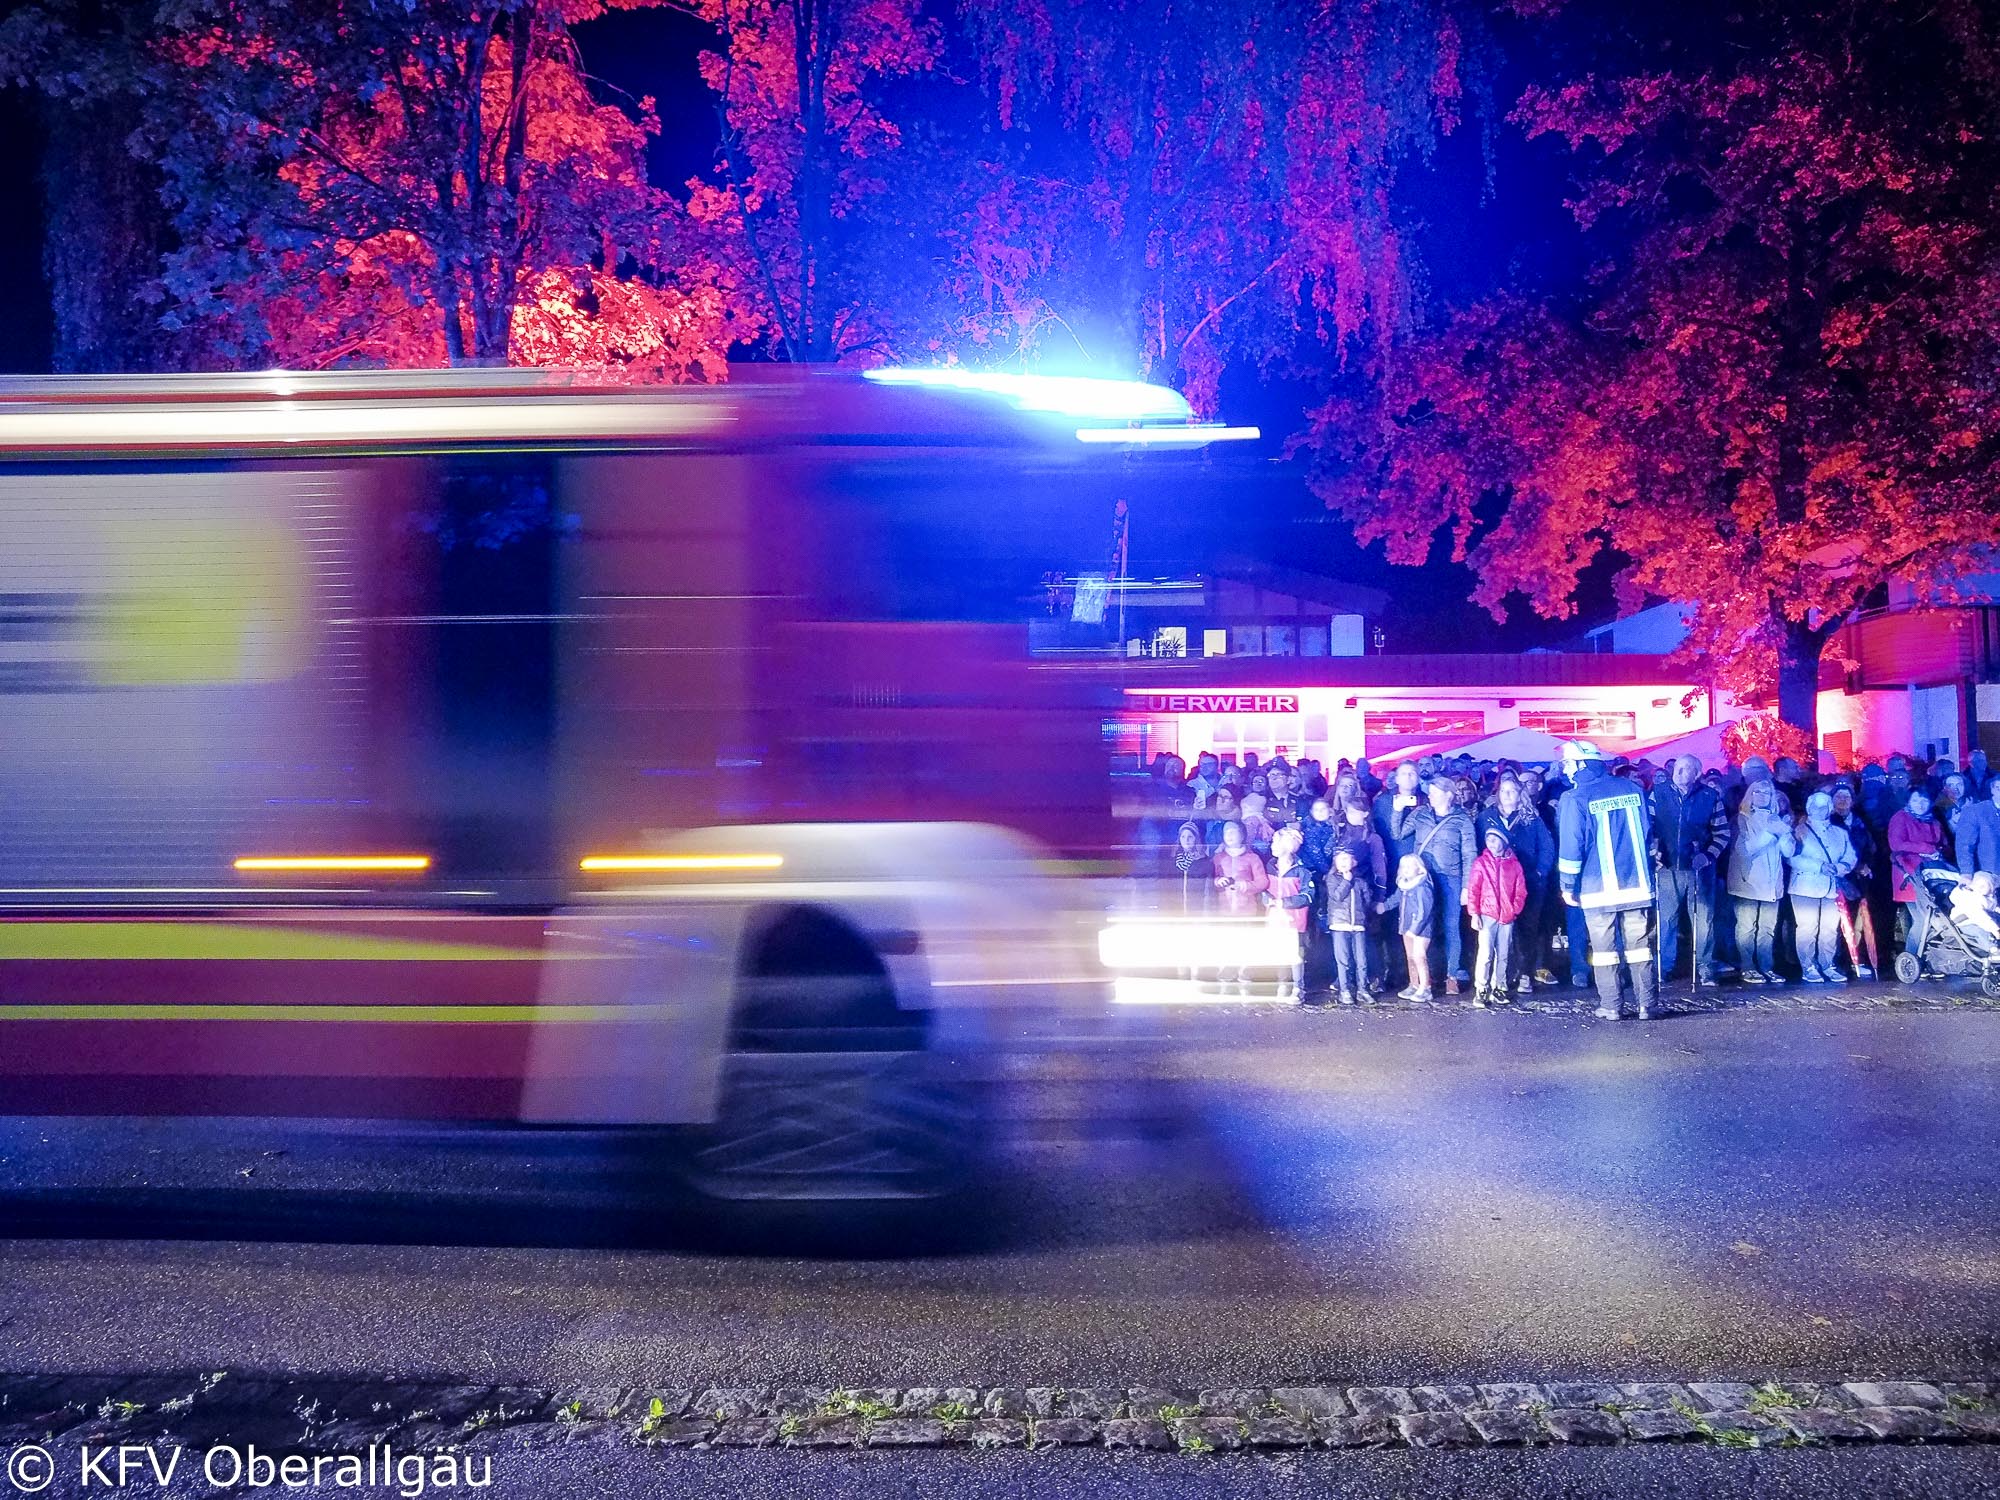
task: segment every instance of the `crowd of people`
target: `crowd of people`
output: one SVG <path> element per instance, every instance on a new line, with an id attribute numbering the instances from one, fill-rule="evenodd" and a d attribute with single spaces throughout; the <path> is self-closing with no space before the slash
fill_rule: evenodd
<path id="1" fill-rule="evenodd" d="M 1400 984 L 1399 999 L 1422 1003 L 1442 992 L 1486 1008 L 1561 983 L 1596 989 L 1600 1016 L 1621 1017 L 1627 989 L 1642 1019 L 1684 955 L 1693 985 L 1841 984 L 1882 970 L 1885 939 L 1922 958 L 1929 907 L 1917 889 L 1917 870 L 1931 860 L 1952 863 L 1965 878 L 1953 895 L 1953 918 L 2000 937 L 2000 780 L 1978 750 L 1963 765 L 1894 754 L 1851 773 L 1815 774 L 1789 758 L 1710 767 L 1689 755 L 1662 765 L 1609 757 L 1588 741 L 1570 741 L 1548 766 L 1431 756 L 1394 765 L 1385 784 L 1368 762 L 1272 759 L 1156 756 L 1146 780 L 1136 831 L 1138 872 L 1161 908 L 1205 916 L 1261 918 L 1297 933 L 1296 961 L 1277 987 L 1304 1000 L 1365 1005 Z M 1254 976 L 1238 968 L 1190 975 L 1227 991 L 1246 992 Z"/>

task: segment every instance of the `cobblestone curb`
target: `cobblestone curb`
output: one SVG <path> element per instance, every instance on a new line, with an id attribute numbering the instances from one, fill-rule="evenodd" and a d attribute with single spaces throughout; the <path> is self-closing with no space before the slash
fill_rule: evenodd
<path id="1" fill-rule="evenodd" d="M 1619 1445 L 1679 1440 L 1745 1450 L 1863 1442 L 2000 1442 L 2000 1380 L 1872 1380 L 1835 1384 L 1734 1381 L 1509 1383 L 1170 1390 L 1152 1387 L 803 1388 L 627 1385 L 568 1389 L 214 1372 L 172 1375 L 0 1376 L 0 1444 L 251 1444 L 271 1453 L 492 1450 L 594 1441 L 712 1449 L 779 1446 L 854 1449 L 1103 1447 L 1197 1455 L 1245 1450 Z"/>

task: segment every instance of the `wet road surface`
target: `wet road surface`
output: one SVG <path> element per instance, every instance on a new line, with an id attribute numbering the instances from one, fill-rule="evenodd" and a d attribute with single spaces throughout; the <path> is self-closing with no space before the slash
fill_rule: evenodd
<path id="1" fill-rule="evenodd" d="M 1187 1018 L 1145 1063 L 1180 1118 L 1173 1131 L 1022 1129 L 1003 1149 L 942 1241 L 887 1239 L 855 1257 L 718 1253 L 688 1207 L 634 1218 L 622 1199 L 649 1184 L 644 1155 L 600 1138 L 241 1122 L 4 1121 L 0 1137 L 0 1364 L 13 1370 L 232 1369 L 347 1371 L 544 1382 L 1239 1385 L 1529 1378 L 1849 1377 L 1993 1372 L 2000 1359 L 2000 1013 L 1729 1014 L 1642 1025 L 1502 1014 L 1309 1014 L 1267 1010 Z M 1092 1089 L 1090 1060 L 1027 1088 L 1072 1097 Z"/>

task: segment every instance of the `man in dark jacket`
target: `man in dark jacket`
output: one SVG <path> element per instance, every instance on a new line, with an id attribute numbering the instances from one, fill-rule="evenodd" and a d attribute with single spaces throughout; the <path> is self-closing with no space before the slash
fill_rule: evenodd
<path id="1" fill-rule="evenodd" d="M 1639 1019 L 1648 1019 L 1658 994 L 1653 948 L 1654 887 L 1644 793 L 1633 783 L 1609 775 L 1601 750 L 1591 742 L 1578 740 L 1563 745 L 1564 771 L 1571 785 L 1558 805 L 1558 879 L 1565 903 L 1582 911 L 1587 931 L 1591 967 L 1599 998 L 1596 1014 L 1606 1020 L 1621 1020 L 1620 964 L 1629 966 Z"/>
<path id="2" fill-rule="evenodd" d="M 1970 876 L 1985 871 L 2000 875 L 2000 776 L 1989 783 L 1987 800 L 1969 805 L 1960 816 L 1955 835 L 1958 867 L 1961 873 Z"/>
<path id="3" fill-rule="evenodd" d="M 1886 832 L 1887 823 L 1901 807 L 1901 803 L 1893 793 L 1883 769 L 1880 765 L 1871 763 L 1863 768 L 1857 801 L 1860 811 L 1870 830 L 1880 839 Z M 1907 799 L 1907 782 L 1903 789 L 1903 800 Z"/>
<path id="4" fill-rule="evenodd" d="M 1382 789 L 1373 801 L 1373 819 L 1392 869 L 1398 865 L 1402 856 L 1412 852 L 1414 847 L 1413 823 L 1416 812 L 1423 803 L 1417 768 L 1414 762 L 1406 761 L 1396 767 L 1390 784 Z"/>
<path id="5" fill-rule="evenodd" d="M 1514 945 L 1520 957 L 1519 993 L 1532 993 L 1532 974 L 1546 966 L 1543 938 L 1543 898 L 1556 860 L 1554 840 L 1542 818 L 1526 802 L 1519 779 L 1507 775 L 1497 785 L 1494 804 L 1483 811 L 1478 821 L 1478 837 L 1482 843 L 1486 829 L 1496 828 L 1504 834 L 1522 866 L 1527 888 L 1526 906 L 1515 925 Z"/>
<path id="6" fill-rule="evenodd" d="M 1477 855 L 1477 837 L 1471 816 L 1455 805 L 1455 790 L 1451 782 L 1441 777 L 1431 781 L 1426 788 L 1429 803 L 1416 809 L 1411 822 L 1413 851 L 1422 859 L 1436 884 L 1438 920 L 1441 933 L 1447 994 L 1458 994 L 1460 985 L 1471 978 L 1462 965 L 1463 881 Z"/>
<path id="7" fill-rule="evenodd" d="M 1683 904 L 1694 932 L 1695 950 L 1693 965 L 1697 985 L 1714 987 L 1716 876 L 1730 839 L 1730 821 L 1721 797 L 1701 781 L 1702 763 L 1690 754 L 1674 759 L 1670 779 L 1655 786 L 1651 794 L 1652 855 L 1657 868 L 1659 924 L 1659 974 L 1663 980 L 1672 973 L 1677 957 Z"/>

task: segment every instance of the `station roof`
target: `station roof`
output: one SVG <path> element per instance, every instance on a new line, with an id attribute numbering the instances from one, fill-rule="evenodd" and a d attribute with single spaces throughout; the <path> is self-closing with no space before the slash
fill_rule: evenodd
<path id="1" fill-rule="evenodd" d="M 1682 689 L 1695 684 L 1687 672 L 1669 667 L 1667 657 L 1635 654 L 1530 652 L 1526 653 L 1388 654 L 1353 657 L 1300 657 L 1130 658 L 1092 662 L 1130 688 L 1181 692 L 1195 686 L 1234 688 L 1480 688 L 1510 689 L 1642 686 Z"/>

